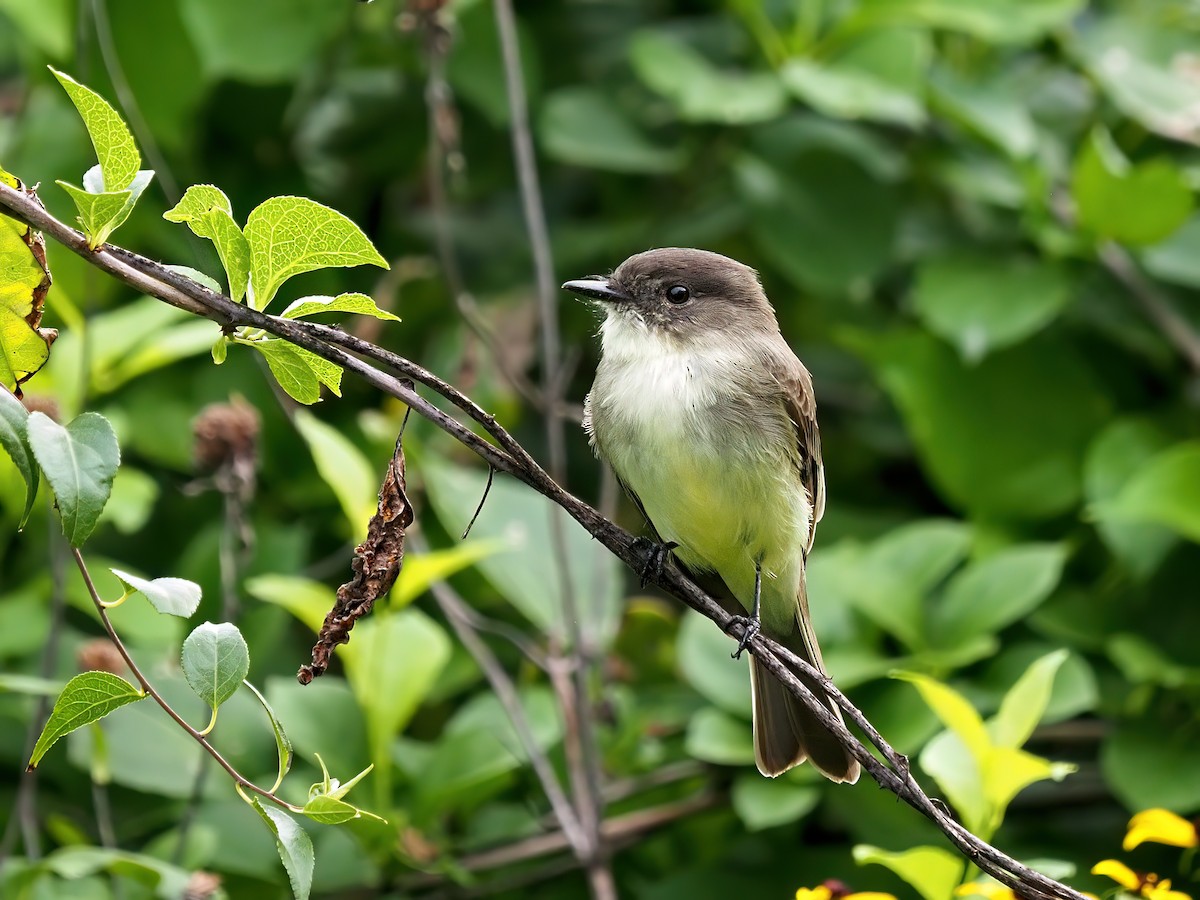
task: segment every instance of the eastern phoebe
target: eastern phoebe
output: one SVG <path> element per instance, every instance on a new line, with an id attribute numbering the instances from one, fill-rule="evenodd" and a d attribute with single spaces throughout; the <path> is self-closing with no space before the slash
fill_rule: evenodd
<path id="1" fill-rule="evenodd" d="M 735 615 L 748 611 L 747 637 L 759 628 L 823 671 L 822 659 L 809 617 L 805 579 L 806 560 L 826 498 L 812 378 L 781 336 L 777 319 L 754 270 L 728 257 L 697 249 L 665 248 L 633 255 L 608 276 L 567 282 L 563 288 L 597 302 L 606 314 L 601 329 L 602 354 L 583 421 L 597 454 L 611 465 L 619 480 L 646 517 L 661 544 Z M 755 759 L 762 774 L 775 777 L 808 758 L 830 780 L 853 783 L 860 776 L 859 764 L 833 735 L 756 660 L 751 660 Z M 821 698 L 824 691 L 810 680 L 805 683 Z"/>

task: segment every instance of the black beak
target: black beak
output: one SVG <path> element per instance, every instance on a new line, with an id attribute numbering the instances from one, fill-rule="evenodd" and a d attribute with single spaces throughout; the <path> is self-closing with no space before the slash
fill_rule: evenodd
<path id="1" fill-rule="evenodd" d="M 610 279 L 599 276 L 595 276 L 585 279 L 567 281 L 561 288 L 581 296 L 605 302 L 627 302 L 632 299 L 628 294 L 612 286 Z"/>

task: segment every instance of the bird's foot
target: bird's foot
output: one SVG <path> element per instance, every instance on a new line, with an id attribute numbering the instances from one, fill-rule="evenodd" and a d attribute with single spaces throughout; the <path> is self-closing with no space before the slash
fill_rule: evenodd
<path id="1" fill-rule="evenodd" d="M 749 645 L 761 630 L 761 623 L 757 615 L 753 616 L 746 616 L 738 615 L 732 617 L 725 630 L 729 633 L 736 626 L 741 626 L 742 634 L 738 641 L 737 649 L 730 655 L 734 659 L 740 659 L 741 654 L 748 649 Z"/>
<path id="2" fill-rule="evenodd" d="M 669 541 L 660 543 L 639 537 L 635 539 L 635 547 L 646 556 L 646 561 L 639 573 L 641 577 L 640 586 L 645 587 L 647 583 L 661 580 L 668 555 L 679 545 L 675 542 Z"/>

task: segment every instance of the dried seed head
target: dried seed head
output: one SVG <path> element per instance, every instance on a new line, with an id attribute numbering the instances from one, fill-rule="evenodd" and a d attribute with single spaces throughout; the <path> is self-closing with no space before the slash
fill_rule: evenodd
<path id="1" fill-rule="evenodd" d="M 213 472 L 226 468 L 253 472 L 257 463 L 257 447 L 260 430 L 260 419 L 256 410 L 239 397 L 226 404 L 212 404 L 203 408 L 193 423 L 195 442 L 194 456 L 197 468 L 203 472 Z"/>
<path id="2" fill-rule="evenodd" d="M 81 645 L 77 651 L 76 660 L 81 671 L 102 671 L 117 675 L 124 675 L 126 668 L 125 662 L 115 645 L 107 638 L 96 638 Z"/>
<path id="3" fill-rule="evenodd" d="M 41 412 L 56 422 L 60 421 L 60 407 L 55 399 L 46 395 L 25 395 L 21 400 L 28 412 Z"/>
<path id="4" fill-rule="evenodd" d="M 183 900 L 208 900 L 214 896 L 222 885 L 222 880 L 219 875 L 209 872 L 199 870 L 191 873 L 183 895 Z"/>

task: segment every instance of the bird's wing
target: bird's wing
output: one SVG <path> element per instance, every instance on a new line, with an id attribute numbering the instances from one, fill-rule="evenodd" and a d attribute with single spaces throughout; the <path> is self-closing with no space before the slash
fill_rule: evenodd
<path id="1" fill-rule="evenodd" d="M 806 554 L 811 550 L 815 536 L 816 525 L 823 516 L 826 497 L 825 480 L 820 438 L 816 417 L 816 400 L 811 375 L 799 360 L 789 352 L 787 357 L 772 361 L 772 372 L 780 388 L 785 408 L 795 430 L 800 474 L 812 506 L 812 519 L 805 547 Z"/>

